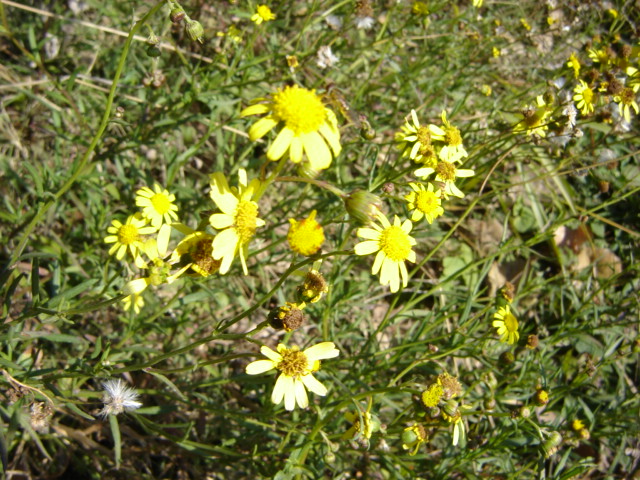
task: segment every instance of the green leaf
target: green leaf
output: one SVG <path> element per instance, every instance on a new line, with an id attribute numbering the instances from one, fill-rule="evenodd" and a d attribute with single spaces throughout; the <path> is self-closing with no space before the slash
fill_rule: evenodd
<path id="1" fill-rule="evenodd" d="M 118 422 L 116 415 L 109 415 L 109 421 L 111 429 L 113 439 L 114 443 L 114 454 L 115 458 L 116 468 L 119 468 L 121 460 L 121 449 L 122 445 L 121 440 L 121 435 Z"/>

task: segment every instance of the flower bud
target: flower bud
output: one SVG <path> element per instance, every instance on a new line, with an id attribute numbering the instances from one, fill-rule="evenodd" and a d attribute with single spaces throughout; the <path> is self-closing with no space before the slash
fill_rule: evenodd
<path id="1" fill-rule="evenodd" d="M 346 210 L 353 219 L 362 224 L 369 224 L 380 210 L 381 204 L 380 198 L 375 194 L 362 190 L 355 190 L 348 195 L 344 200 Z"/>
<path id="2" fill-rule="evenodd" d="M 197 41 L 202 44 L 204 41 L 203 37 L 204 33 L 204 29 L 201 23 L 197 21 L 188 21 L 185 27 L 186 32 L 189 37 L 192 41 Z"/>
<path id="3" fill-rule="evenodd" d="M 183 8 L 179 5 L 175 3 L 173 3 L 171 8 L 170 15 L 169 17 L 172 23 L 177 24 L 181 23 L 186 17 L 186 13 Z"/>
<path id="4" fill-rule="evenodd" d="M 547 391 L 543 389 L 538 389 L 534 397 L 535 401 L 538 406 L 543 406 L 549 403 L 549 395 Z"/>
<path id="5" fill-rule="evenodd" d="M 542 446 L 545 454 L 545 458 L 549 458 L 557 452 L 562 441 L 562 437 L 559 433 L 554 431 L 550 435 L 544 442 Z"/>
<path id="6" fill-rule="evenodd" d="M 276 329 L 283 329 L 288 332 L 298 329 L 304 322 L 305 316 L 302 310 L 305 307 L 305 303 L 298 304 L 287 302 L 285 306 L 281 306 L 274 309 L 269 313 L 268 320 L 271 326 Z"/>

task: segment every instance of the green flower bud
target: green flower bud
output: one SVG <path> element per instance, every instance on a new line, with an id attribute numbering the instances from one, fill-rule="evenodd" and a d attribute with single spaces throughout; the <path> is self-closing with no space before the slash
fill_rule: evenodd
<path id="1" fill-rule="evenodd" d="M 185 29 L 187 34 L 192 41 L 197 41 L 203 44 L 204 40 L 203 38 L 204 32 L 204 28 L 200 22 L 191 20 L 186 23 Z"/>
<path id="2" fill-rule="evenodd" d="M 365 225 L 370 223 L 375 217 L 381 206 L 381 200 L 377 195 L 363 190 L 355 190 L 348 195 L 344 200 L 346 209 L 350 216 L 358 222 Z"/>

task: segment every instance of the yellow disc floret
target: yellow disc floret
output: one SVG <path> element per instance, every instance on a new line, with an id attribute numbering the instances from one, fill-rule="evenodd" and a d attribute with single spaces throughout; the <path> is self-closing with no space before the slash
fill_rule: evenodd
<path id="1" fill-rule="evenodd" d="M 394 261 L 403 261 L 407 259 L 411 250 L 411 244 L 409 239 L 409 235 L 399 226 L 393 225 L 384 230 L 381 234 L 380 241 L 381 249 L 387 257 Z"/>
<path id="2" fill-rule="evenodd" d="M 288 86 L 273 95 L 273 113 L 276 118 L 284 122 L 286 126 L 292 130 L 296 135 L 317 131 L 326 120 L 327 116 L 325 109 L 320 97 L 316 95 L 314 90 L 308 90 L 295 85 L 293 86 Z"/>
<path id="3" fill-rule="evenodd" d="M 277 368 L 285 375 L 293 378 L 297 378 L 306 374 L 309 372 L 309 363 L 305 354 L 296 347 L 295 346 L 291 348 L 279 350 L 280 355 L 282 356 L 282 360 L 278 363 Z"/>
<path id="4" fill-rule="evenodd" d="M 140 240 L 140 236 L 138 228 L 132 224 L 125 224 L 120 227 L 117 234 L 118 242 L 124 245 L 131 245 Z"/>
<path id="5" fill-rule="evenodd" d="M 244 244 L 248 243 L 250 239 L 254 236 L 257 226 L 256 220 L 258 217 L 258 206 L 256 202 L 243 200 L 239 202 L 235 214 L 235 228 L 241 243 Z"/>
<path id="6" fill-rule="evenodd" d="M 291 225 L 287 237 L 287 239 L 292 250 L 302 255 L 309 256 L 313 255 L 318 252 L 324 242 L 325 238 L 322 226 L 315 220 L 316 212 L 315 210 L 310 213 L 309 217 L 300 221 L 293 219 L 289 220 Z"/>

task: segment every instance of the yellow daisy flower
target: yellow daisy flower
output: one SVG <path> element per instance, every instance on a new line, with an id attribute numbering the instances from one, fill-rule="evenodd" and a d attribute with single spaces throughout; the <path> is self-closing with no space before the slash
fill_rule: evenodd
<path id="1" fill-rule="evenodd" d="M 443 184 L 442 190 L 445 200 L 450 195 L 462 198 L 464 197 L 464 193 L 455 185 L 455 178 L 464 178 L 473 176 L 476 173 L 470 169 L 458 169 L 455 164 L 447 161 L 440 161 L 435 168 L 428 167 L 420 168 L 413 173 L 417 176 L 424 179 L 435 172 L 436 174 L 435 181 Z"/>
<path id="2" fill-rule="evenodd" d="M 118 260 L 122 260 L 126 252 L 129 251 L 134 260 L 136 265 L 140 268 L 144 268 L 145 263 L 140 254 L 144 249 L 144 235 L 155 233 L 157 229 L 152 226 L 147 226 L 147 222 L 139 214 L 135 214 L 128 217 L 124 224 L 117 220 L 113 220 L 107 231 L 110 234 L 104 238 L 105 243 L 111 243 L 115 244 L 109 250 L 109 255 L 115 255 Z"/>
<path id="3" fill-rule="evenodd" d="M 302 351 L 297 347 L 288 348 L 283 344 L 279 344 L 276 352 L 265 346 L 261 347 L 261 352 L 269 360 L 258 360 L 246 365 L 246 374 L 253 375 L 264 373 L 274 369 L 280 370 L 281 373 L 277 380 L 270 400 L 276 405 L 281 403 L 284 397 L 285 410 L 292 411 L 296 404 L 301 408 L 305 408 L 309 405 L 306 389 L 324 397 L 328 390 L 312 374 L 320 369 L 320 360 L 338 357 L 339 353 L 333 342 L 322 342 Z"/>
<path id="4" fill-rule="evenodd" d="M 316 210 L 313 210 L 307 218 L 300 221 L 294 219 L 290 219 L 290 228 L 287 237 L 288 243 L 293 251 L 305 256 L 311 256 L 318 252 L 324 242 L 325 238 L 322 226 L 315 220 Z"/>
<path id="5" fill-rule="evenodd" d="M 219 271 L 222 261 L 213 257 L 213 244 L 215 236 L 202 231 L 194 231 L 185 226 L 181 226 L 182 233 L 188 233 L 185 237 L 176 247 L 171 257 L 171 262 L 180 265 L 180 273 L 184 272 L 189 269 L 191 270 L 190 275 L 206 277 Z"/>
<path id="6" fill-rule="evenodd" d="M 404 429 L 402 436 L 402 442 L 403 440 L 402 448 L 405 450 L 413 450 L 408 454 L 413 457 L 417 452 L 422 444 L 427 441 L 427 435 L 426 431 L 422 425 L 416 423 L 411 426 Z"/>
<path id="7" fill-rule="evenodd" d="M 264 22 L 270 21 L 275 19 L 276 15 L 272 13 L 271 9 L 266 5 L 258 5 L 256 9 L 256 14 L 252 15 L 251 19 L 255 24 L 259 25 Z"/>
<path id="8" fill-rule="evenodd" d="M 213 249 L 213 259 L 223 259 L 220 268 L 220 274 L 227 273 L 235 256 L 239 255 L 244 274 L 248 274 L 246 263 L 246 258 L 248 254 L 248 244 L 254 235 L 257 228 L 264 226 L 265 222 L 258 217 L 258 205 L 253 199 L 260 186 L 260 180 L 254 179 L 248 184 L 245 169 L 239 169 L 239 188 L 230 189 L 224 174 L 217 172 L 210 176 L 211 191 L 210 196 L 214 202 L 223 213 L 213 213 L 209 219 L 211 226 L 219 231 L 212 243 Z"/>
<path id="9" fill-rule="evenodd" d="M 329 166 L 333 158 L 341 153 L 340 137 L 335 114 L 323 104 L 322 99 L 313 91 L 295 85 L 286 87 L 273 94 L 270 100 L 265 103 L 257 103 L 246 108 L 241 113 L 242 117 L 253 115 L 268 113 L 266 117 L 262 118 L 252 125 L 249 131 L 250 138 L 254 141 L 262 137 L 278 125 L 282 127 L 275 139 L 267 151 L 267 158 L 273 161 L 280 159 L 288 152 L 292 162 L 297 163 L 301 162 L 304 152 L 313 170 L 323 170 Z"/>
<path id="10" fill-rule="evenodd" d="M 449 162 L 454 162 L 459 161 L 463 158 L 469 156 L 465 148 L 464 148 L 460 131 L 457 127 L 451 125 L 447 119 L 446 112 L 447 111 L 443 110 L 441 116 L 443 127 L 439 127 L 434 125 L 430 127 L 433 134 L 433 139 L 444 143 L 439 152 L 438 153 L 438 157 L 442 160 Z"/>
<path id="11" fill-rule="evenodd" d="M 157 241 L 157 247 L 160 254 L 164 256 L 167 250 L 171 231 L 171 224 L 178 219 L 177 213 L 178 207 L 173 203 L 175 200 L 175 195 L 171 194 L 156 183 L 152 189 L 144 187 L 136 192 L 136 205 L 142 208 L 142 216 L 147 219 L 152 226 L 159 229 Z"/>
<path id="12" fill-rule="evenodd" d="M 185 272 L 190 266 L 189 264 L 173 274 L 170 274 L 171 265 L 165 262 L 161 258 L 156 258 L 148 269 L 147 276 L 130 281 L 123 287 L 123 293 L 131 296 L 134 295 L 139 295 L 150 285 L 158 286 L 165 283 L 169 285 Z"/>
<path id="13" fill-rule="evenodd" d="M 429 385 L 428 389 L 421 393 L 421 398 L 422 404 L 427 408 L 432 408 L 437 407 L 444 394 L 443 386 L 437 383 Z"/>
<path id="14" fill-rule="evenodd" d="M 519 338 L 518 327 L 518 320 L 511 312 L 509 304 L 498 309 L 493 318 L 492 326 L 497 328 L 497 333 L 501 336 L 500 341 L 504 343 L 513 344 L 517 342 Z"/>
<path id="15" fill-rule="evenodd" d="M 577 108 L 581 111 L 582 115 L 587 115 L 594 112 L 594 103 L 595 93 L 588 85 L 584 80 L 579 80 L 580 83 L 574 88 L 575 96 L 574 94 L 573 99 L 576 103 Z"/>
<path id="16" fill-rule="evenodd" d="M 572 53 L 569 58 L 568 63 L 567 61 L 567 66 L 573 69 L 575 79 L 578 79 L 579 77 L 581 66 L 580 62 L 575 53 Z"/>
<path id="17" fill-rule="evenodd" d="M 398 147 L 402 150 L 402 157 L 407 157 L 416 162 L 434 165 L 437 159 L 434 145 L 432 143 L 432 128 L 438 128 L 432 125 L 427 126 L 421 125 L 418 119 L 416 111 L 412 109 L 411 115 L 412 124 L 407 119 L 401 129 L 402 131 L 396 133 L 395 138 L 398 143 Z"/>
<path id="18" fill-rule="evenodd" d="M 409 219 L 401 223 L 399 218 L 395 215 L 393 226 L 383 214 L 379 212 L 377 218 L 381 225 L 372 222 L 372 228 L 364 227 L 357 230 L 356 235 L 366 240 L 354 246 L 354 250 L 357 255 L 369 255 L 377 252 L 372 269 L 373 276 L 380 272 L 380 285 L 390 285 L 391 292 L 397 292 L 400 287 L 400 279 L 404 288 L 408 283 L 408 274 L 405 261 L 415 263 L 416 255 L 412 248 L 416 244 L 416 240 L 409 235 L 413 225 Z"/>
<path id="19" fill-rule="evenodd" d="M 140 295 L 132 294 L 127 296 L 122 299 L 124 311 L 128 311 L 132 309 L 136 313 L 134 314 L 139 314 L 141 310 L 145 304 L 144 298 Z"/>
<path id="20" fill-rule="evenodd" d="M 408 185 L 414 190 L 405 196 L 405 200 L 407 201 L 409 210 L 413 210 L 411 221 L 414 222 L 420 221 L 424 216 L 430 225 L 438 216 L 440 216 L 445 212 L 441 206 L 441 190 L 434 191 L 433 184 L 429 183 L 426 189 L 422 183 L 411 183 Z"/>
<path id="21" fill-rule="evenodd" d="M 639 107 L 636 101 L 636 97 L 635 93 L 633 89 L 628 87 L 623 88 L 619 94 L 614 96 L 614 101 L 618 104 L 619 110 L 620 115 L 629 123 L 631 115 L 630 111 L 632 107 L 635 112 L 637 116 L 639 112 Z"/>
<path id="22" fill-rule="evenodd" d="M 536 102 L 535 106 L 526 108 L 522 113 L 524 118 L 514 127 L 513 131 L 517 133 L 523 131 L 527 133 L 527 135 L 533 135 L 535 134 L 541 137 L 545 137 L 548 126 L 548 121 L 551 114 L 551 111 L 544 100 L 543 95 L 536 96 Z"/>

